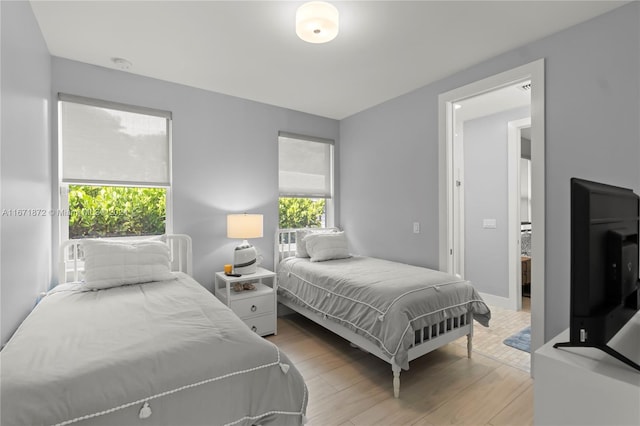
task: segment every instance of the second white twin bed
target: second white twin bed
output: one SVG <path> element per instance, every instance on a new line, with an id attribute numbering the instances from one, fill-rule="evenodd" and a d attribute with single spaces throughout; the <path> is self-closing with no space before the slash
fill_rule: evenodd
<path id="1" fill-rule="evenodd" d="M 394 396 L 399 397 L 399 377 L 401 369 L 408 369 L 411 360 L 466 335 L 469 358 L 472 350 L 473 319 L 488 327 L 491 312 L 470 282 L 442 272 L 420 267 L 368 257 L 349 255 L 345 233 L 332 230 L 281 230 L 276 237 L 276 256 L 279 302 L 285 305 L 391 364 L 393 373 Z"/>

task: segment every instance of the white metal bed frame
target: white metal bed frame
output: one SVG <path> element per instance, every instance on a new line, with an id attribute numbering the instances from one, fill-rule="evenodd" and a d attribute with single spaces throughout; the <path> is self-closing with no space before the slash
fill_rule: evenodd
<path id="1" fill-rule="evenodd" d="M 416 359 L 423 355 L 454 341 L 463 336 L 467 335 L 467 356 L 471 359 L 472 349 L 473 325 L 473 314 L 469 312 L 458 317 L 448 318 L 434 325 L 423 328 L 415 333 L 414 342 L 408 351 L 408 362 Z M 342 325 L 327 318 L 323 315 L 309 308 L 296 304 L 285 298 L 279 298 L 278 302 L 284 305 L 345 339 L 353 344 L 374 355 L 391 365 L 393 376 L 393 389 L 395 398 L 399 398 L 401 367 L 388 355 L 381 350 L 376 344 Z M 296 229 L 279 229 L 276 234 L 274 252 L 274 267 L 277 273 L 280 261 L 286 258 L 295 256 L 296 249 L 295 240 Z"/>
<path id="2" fill-rule="evenodd" d="M 191 276 L 193 275 L 192 256 L 192 242 L 191 237 L 185 234 L 169 234 L 161 236 L 159 240 L 158 236 L 148 237 L 140 237 L 110 238 L 109 241 L 124 241 L 157 240 L 164 242 L 169 246 L 171 259 L 171 271 L 183 272 Z M 60 247 L 58 270 L 58 279 L 59 283 L 79 281 L 83 280 L 84 266 L 84 257 L 82 245 L 85 240 L 81 239 L 72 239 L 63 242 Z"/>

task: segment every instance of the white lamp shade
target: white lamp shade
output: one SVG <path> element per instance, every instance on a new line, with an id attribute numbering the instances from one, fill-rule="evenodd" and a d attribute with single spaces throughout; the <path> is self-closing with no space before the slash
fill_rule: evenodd
<path id="1" fill-rule="evenodd" d="M 320 1 L 312 1 L 302 5 L 297 9 L 296 16 L 296 34 L 303 40 L 310 43 L 325 43 L 331 41 L 337 36 L 339 29 L 339 14 L 337 9 L 332 5 L 328 3 Z"/>
<path id="2" fill-rule="evenodd" d="M 263 215 L 259 214 L 231 214 L 227 216 L 227 238 L 242 239 L 259 238 L 263 237 Z"/>

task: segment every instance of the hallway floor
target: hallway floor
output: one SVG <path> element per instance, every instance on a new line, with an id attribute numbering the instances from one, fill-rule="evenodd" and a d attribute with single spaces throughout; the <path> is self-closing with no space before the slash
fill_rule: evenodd
<path id="1" fill-rule="evenodd" d="M 504 339 L 512 335 L 531 324 L 530 303 L 530 298 L 524 296 L 523 301 L 523 309 L 520 311 L 514 311 L 494 306 L 490 306 L 492 316 L 489 328 L 485 328 L 476 322 L 474 326 L 473 350 L 491 358 L 507 364 L 527 372 L 530 372 L 530 354 L 526 352 L 508 346 L 503 343 Z M 455 341 L 456 344 L 466 347 L 466 336 Z"/>

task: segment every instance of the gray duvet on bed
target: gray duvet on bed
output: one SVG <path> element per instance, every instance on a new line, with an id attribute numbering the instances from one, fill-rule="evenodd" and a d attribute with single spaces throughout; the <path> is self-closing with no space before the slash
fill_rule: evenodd
<path id="1" fill-rule="evenodd" d="M 308 258 L 289 257 L 281 261 L 278 271 L 278 292 L 281 297 L 285 297 L 296 303 L 316 311 L 362 335 L 376 344 L 403 369 L 409 369 L 407 352 L 413 342 L 415 330 L 438 323 L 447 318 L 460 316 L 470 311 L 481 325 L 488 326 L 491 311 L 471 284 L 452 275 L 426 268 L 362 256 L 355 256 L 351 258 L 312 263 Z"/>
<path id="2" fill-rule="evenodd" d="M 96 291 L 84 291 L 80 284 L 62 284 L 44 298 L 22 324 L 0 354 L 1 370 L 1 421 L 3 426 L 24 425 L 69 424 L 151 425 L 302 424 L 307 402 L 307 389 L 299 372 L 276 346 L 256 335 L 230 310 L 199 284 L 185 274 L 176 273 L 178 278 L 174 280 L 118 287 Z"/>

